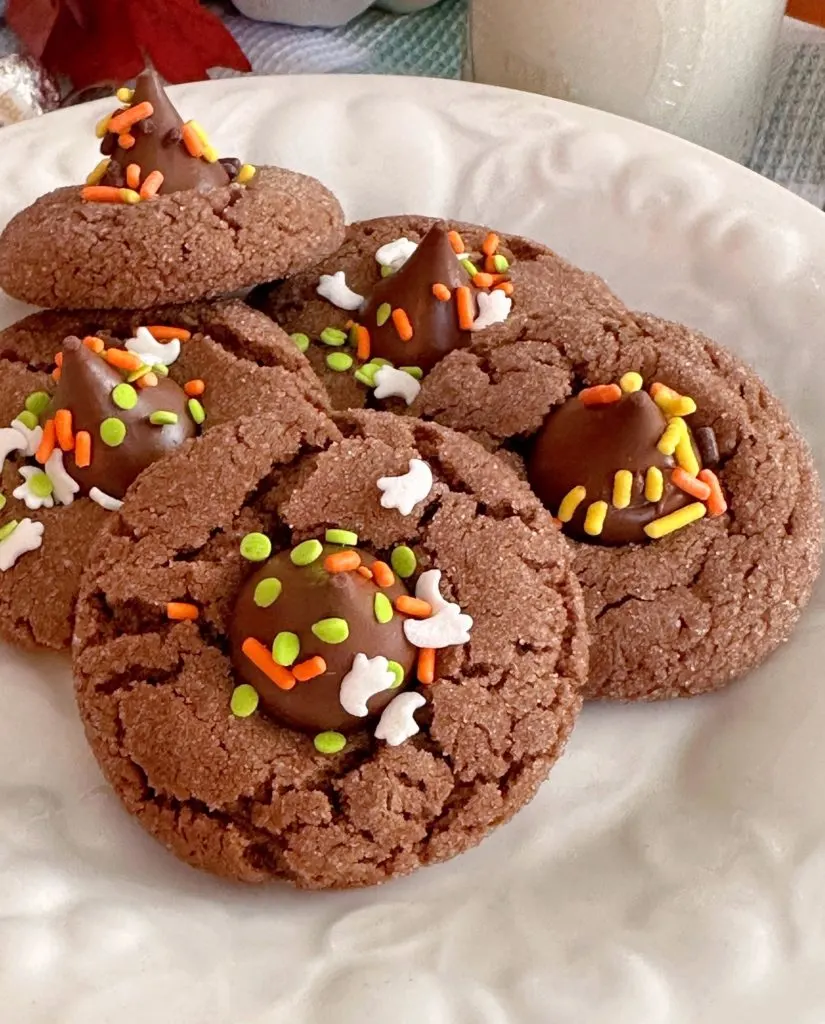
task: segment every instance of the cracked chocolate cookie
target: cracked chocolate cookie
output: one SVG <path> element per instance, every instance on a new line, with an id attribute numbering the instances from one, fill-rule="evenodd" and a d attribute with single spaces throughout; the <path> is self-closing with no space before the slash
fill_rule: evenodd
<path id="1" fill-rule="evenodd" d="M 599 278 L 573 267 L 548 248 L 524 238 L 496 234 L 474 224 L 441 222 L 418 216 L 398 216 L 350 224 L 342 247 L 311 269 L 273 287 L 262 287 L 251 299 L 297 339 L 327 389 L 334 409 L 385 407 L 399 412 L 414 401 L 427 374 L 453 350 L 473 350 L 481 341 L 486 345 L 504 344 L 518 337 L 548 303 L 591 299 L 617 311 L 624 308 Z"/>
<path id="2" fill-rule="evenodd" d="M 290 422 L 262 414 L 223 426 L 145 471 L 102 532 L 89 559 L 78 607 L 74 659 L 77 699 L 90 745 L 126 809 L 181 860 L 218 874 L 250 883 L 282 879 L 313 890 L 373 885 L 455 855 L 474 845 L 528 801 L 559 755 L 577 714 L 587 661 L 582 598 L 562 537 L 529 488 L 471 440 L 432 424 L 375 412 L 355 412 L 331 422 Z"/>
<path id="3" fill-rule="evenodd" d="M 82 187 L 60 188 L 42 197 L 13 218 L 0 236 L 0 286 L 15 298 L 49 308 L 141 308 L 213 297 L 294 273 L 337 246 L 343 237 L 343 214 L 335 197 L 314 178 L 276 167 L 255 168 L 234 158 L 220 159 L 201 126 L 192 120 L 184 123 L 166 95 L 154 70 L 139 75 L 135 90 L 118 90 L 119 107 L 97 125 L 103 158 Z"/>
<path id="4" fill-rule="evenodd" d="M 37 313 L 0 332 L 0 457 L 2 464 L 0 510 L 0 637 L 23 646 L 67 649 L 72 635 L 74 603 L 84 561 L 95 535 L 117 507 L 136 476 L 150 464 L 198 434 L 256 408 L 319 419 L 325 400 L 315 377 L 292 342 L 265 317 L 236 300 L 140 313 Z"/>

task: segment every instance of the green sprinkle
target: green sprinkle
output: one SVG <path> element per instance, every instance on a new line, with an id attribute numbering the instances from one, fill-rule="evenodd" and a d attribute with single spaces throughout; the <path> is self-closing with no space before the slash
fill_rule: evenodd
<path id="1" fill-rule="evenodd" d="M 150 414 L 149 419 L 150 423 L 154 425 L 175 425 L 178 421 L 178 415 L 173 412 L 165 410 L 158 410 Z"/>
<path id="2" fill-rule="evenodd" d="M 270 556 L 272 549 L 272 544 L 269 538 L 265 534 L 258 532 L 252 532 L 247 534 L 242 538 L 240 546 L 240 553 L 245 559 L 255 562 L 265 561 Z"/>
<path id="3" fill-rule="evenodd" d="M 284 631 L 277 634 L 272 646 L 272 653 L 274 661 L 278 664 L 285 667 L 292 665 L 300 654 L 300 641 L 298 636 L 294 632 Z"/>
<path id="4" fill-rule="evenodd" d="M 1 542 L 11 535 L 18 526 L 18 520 L 12 520 L 1 527 L 0 528 L 0 542 Z"/>
<path id="5" fill-rule="evenodd" d="M 259 700 L 259 696 L 256 690 L 250 684 L 241 684 L 234 689 L 231 697 L 230 706 L 232 712 L 236 717 L 243 718 L 248 717 L 254 713 L 258 706 Z"/>
<path id="6" fill-rule="evenodd" d="M 311 564 L 317 560 L 322 553 L 323 549 L 321 542 L 316 539 L 312 539 L 303 542 L 294 547 L 290 553 L 290 559 L 294 565 L 301 566 L 306 566 Z"/>
<path id="7" fill-rule="evenodd" d="M 347 335 L 344 331 L 331 327 L 327 327 L 320 333 L 320 339 L 323 343 L 335 347 L 343 346 L 347 340 Z"/>
<path id="8" fill-rule="evenodd" d="M 392 312 L 392 308 L 390 303 L 384 302 L 378 308 L 376 314 L 376 322 L 379 327 L 383 326 L 389 319 Z"/>
<path id="9" fill-rule="evenodd" d="M 404 681 L 405 675 L 403 667 L 396 661 L 389 660 L 388 663 L 388 670 L 392 672 L 395 678 L 391 688 L 398 688 Z"/>
<path id="10" fill-rule="evenodd" d="M 346 739 L 344 735 L 336 731 L 327 731 L 317 734 L 314 738 L 314 744 L 315 748 L 319 753 L 326 754 L 335 754 L 343 750 L 346 745 Z"/>
<path id="11" fill-rule="evenodd" d="M 382 366 L 393 366 L 392 361 L 384 358 L 379 357 L 375 357 L 370 360 L 370 363 L 374 365 L 378 368 Z"/>
<path id="12" fill-rule="evenodd" d="M 401 366 L 399 369 L 413 377 L 414 379 L 419 380 L 423 379 L 424 373 L 421 367 L 415 366 Z"/>
<path id="13" fill-rule="evenodd" d="M 281 582 L 278 578 L 272 577 L 261 580 L 256 586 L 254 592 L 253 599 L 256 606 L 264 608 L 270 607 L 279 597 L 282 591 L 282 586 Z"/>
<path id="14" fill-rule="evenodd" d="M 48 407 L 51 401 L 49 394 L 43 391 L 35 391 L 27 396 L 24 404 L 27 411 L 38 417 L 42 415 Z"/>
<path id="15" fill-rule="evenodd" d="M 353 357 L 347 353 L 343 352 L 335 352 L 328 354 L 325 361 L 328 367 L 332 370 L 338 372 L 346 372 L 353 366 Z"/>
<path id="16" fill-rule="evenodd" d="M 146 364 L 142 364 L 138 369 L 129 372 L 126 378 L 127 382 L 132 383 L 140 379 L 153 370 L 152 367 Z"/>
<path id="17" fill-rule="evenodd" d="M 122 444 L 126 436 L 127 430 L 125 423 L 117 417 L 112 417 L 103 420 L 100 425 L 99 431 L 101 439 L 108 447 L 117 447 Z"/>
<path id="18" fill-rule="evenodd" d="M 390 276 L 394 273 L 393 269 L 389 266 L 381 266 L 381 277 L 386 278 Z"/>
<path id="19" fill-rule="evenodd" d="M 321 641 L 331 645 L 335 645 L 346 641 L 349 635 L 349 627 L 347 621 L 342 618 L 333 617 L 320 620 L 314 623 L 311 628 L 312 633 Z"/>
<path id="20" fill-rule="evenodd" d="M 306 352 L 310 344 L 310 338 L 304 333 L 300 332 L 296 332 L 289 335 L 299 351 L 303 353 Z"/>
<path id="21" fill-rule="evenodd" d="M 135 407 L 139 398 L 136 390 L 129 383 L 122 383 L 115 386 L 111 393 L 111 398 L 115 405 L 124 410 L 129 410 Z"/>
<path id="22" fill-rule="evenodd" d="M 468 259 L 460 260 L 461 264 L 470 276 L 470 277 L 474 277 L 478 272 L 478 271 L 474 264 Z"/>
<path id="23" fill-rule="evenodd" d="M 0 495 L 0 510 L 1 510 L 5 507 L 7 500 L 5 496 L 1 494 Z"/>
<path id="24" fill-rule="evenodd" d="M 53 483 L 45 472 L 40 471 L 31 475 L 28 482 L 29 488 L 35 496 L 42 498 L 48 497 L 52 495 L 54 488 Z"/>
<path id="25" fill-rule="evenodd" d="M 327 543 L 348 546 L 357 546 L 359 538 L 358 534 L 352 531 L 344 529 L 332 528 L 334 529 L 327 529 L 325 533 L 325 540 Z"/>
<path id="26" fill-rule="evenodd" d="M 28 410 L 23 410 L 17 415 L 16 419 L 29 429 L 32 430 L 38 425 L 38 418 L 35 414 Z"/>
<path id="27" fill-rule="evenodd" d="M 381 592 L 377 592 L 374 597 L 374 614 L 377 621 L 381 624 L 387 624 L 393 619 L 393 610 L 391 602 L 385 594 Z"/>
<path id="28" fill-rule="evenodd" d="M 354 372 L 354 378 L 360 383 L 371 388 L 375 387 L 374 374 L 365 373 L 362 367 Z"/>
<path id="29" fill-rule="evenodd" d="M 165 377 L 168 377 L 169 373 L 168 367 L 163 364 L 154 364 L 151 369 L 157 375 Z"/>
<path id="30" fill-rule="evenodd" d="M 404 579 L 409 578 L 416 571 L 417 565 L 417 559 L 412 549 L 405 545 L 399 545 L 392 551 L 390 560 L 392 568 L 398 576 Z"/>
<path id="31" fill-rule="evenodd" d="M 204 408 L 201 402 L 195 398 L 190 398 L 187 403 L 187 409 L 193 421 L 198 425 L 202 424 L 205 421 L 206 415 Z"/>
<path id="32" fill-rule="evenodd" d="M 494 257 L 494 266 L 497 273 L 504 273 L 508 271 L 510 267 L 510 264 L 507 258 L 501 254 L 496 254 Z"/>

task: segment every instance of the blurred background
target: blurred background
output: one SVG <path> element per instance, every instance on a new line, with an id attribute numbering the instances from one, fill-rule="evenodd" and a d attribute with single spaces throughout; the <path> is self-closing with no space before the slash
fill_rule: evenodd
<path id="1" fill-rule="evenodd" d="M 0 0 L 0 125 L 100 95 L 133 76 L 147 57 L 172 82 L 233 74 L 366 73 L 463 78 L 537 92 L 605 109 L 673 132 L 751 167 L 822 207 L 825 198 L 825 0 L 563 0 L 298 0 L 237 0 L 211 4 L 192 0 L 141 0 L 141 4 L 123 4 L 121 0 Z"/>

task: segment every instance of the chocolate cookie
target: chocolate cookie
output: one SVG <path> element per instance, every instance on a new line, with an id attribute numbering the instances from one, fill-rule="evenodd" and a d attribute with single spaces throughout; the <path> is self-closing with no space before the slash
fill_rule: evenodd
<path id="1" fill-rule="evenodd" d="M 13 217 L 0 236 L 0 286 L 14 297 L 48 308 L 142 308 L 212 297 L 296 272 L 338 245 L 343 237 L 343 215 L 336 198 L 315 179 L 277 167 L 255 168 L 236 159 L 220 160 L 199 124 L 183 121 L 168 99 L 154 71 L 140 75 L 134 92 L 118 90 L 122 105 L 97 126 L 104 158 L 89 176 L 87 186 L 56 189 Z"/>
<path id="2" fill-rule="evenodd" d="M 129 312 L 91 314 L 45 313 L 33 315 L 0 332 L 0 455 L 3 459 L 0 525 L 0 636 L 22 646 L 67 649 L 72 635 L 74 605 L 82 567 L 92 541 L 140 470 L 201 431 L 231 420 L 253 408 L 277 409 L 287 420 L 296 415 L 320 417 L 324 399 L 315 377 L 292 342 L 265 317 L 236 300 L 138 314 Z"/>
<path id="3" fill-rule="evenodd" d="M 386 414 L 359 412 L 325 423 L 260 415 L 215 430 L 144 472 L 93 547 L 78 604 L 74 665 L 78 703 L 92 750 L 127 809 L 170 850 L 197 867 L 250 883 L 281 879 L 311 889 L 374 885 L 469 849 L 530 799 L 561 751 L 578 712 L 587 659 L 582 600 L 561 535 L 529 489 L 472 441 L 438 426 Z"/>
<path id="4" fill-rule="evenodd" d="M 471 350 L 453 351 L 426 376 L 411 412 L 486 439 L 488 447 L 524 457 L 529 481 L 572 540 L 574 565 L 585 592 L 592 649 L 587 698 L 646 700 L 692 695 L 720 687 L 757 665 L 791 633 L 819 572 L 822 543 L 820 488 L 810 451 L 778 401 L 748 367 L 706 338 L 682 326 L 617 308 L 591 291 L 586 297 L 552 303 L 513 340 L 478 339 Z"/>
<path id="5" fill-rule="evenodd" d="M 548 304 L 591 300 L 618 311 L 624 308 L 600 279 L 569 264 L 547 247 L 523 238 L 495 234 L 474 224 L 438 222 L 426 217 L 400 215 L 349 225 L 343 246 L 318 265 L 278 285 L 259 289 L 251 299 L 297 338 L 326 387 L 334 408 L 386 407 L 399 411 L 415 399 L 421 378 L 453 349 L 473 349 L 479 344 L 498 345 L 520 340 Z"/>

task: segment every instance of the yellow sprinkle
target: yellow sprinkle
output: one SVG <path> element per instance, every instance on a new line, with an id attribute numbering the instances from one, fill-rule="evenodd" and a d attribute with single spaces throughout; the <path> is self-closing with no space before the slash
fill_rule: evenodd
<path id="1" fill-rule="evenodd" d="M 584 526 L 584 531 L 590 536 L 599 536 L 602 532 L 609 505 L 604 501 L 597 501 L 590 504 L 587 510 Z"/>
<path id="2" fill-rule="evenodd" d="M 650 467 L 647 471 L 645 481 L 645 498 L 650 502 L 657 502 L 661 500 L 663 494 L 664 480 L 661 470 L 657 467 Z"/>
<path id="3" fill-rule="evenodd" d="M 695 413 L 697 407 L 695 401 L 690 397 L 681 395 L 671 389 L 661 385 L 654 397 L 654 402 L 667 416 L 682 417 Z"/>
<path id="4" fill-rule="evenodd" d="M 124 203 L 131 204 L 136 204 L 142 201 L 137 191 L 127 188 L 121 188 L 120 192 Z"/>
<path id="5" fill-rule="evenodd" d="M 613 495 L 612 500 L 614 506 L 618 509 L 624 509 L 629 506 L 631 498 L 633 482 L 633 474 L 628 470 L 618 470 L 614 477 Z"/>
<path id="6" fill-rule="evenodd" d="M 644 531 L 650 539 L 658 539 L 678 530 L 704 517 L 707 511 L 706 506 L 701 502 L 695 502 L 670 514 L 655 520 L 644 527 Z"/>
<path id="7" fill-rule="evenodd" d="M 127 87 L 121 87 L 116 92 L 116 98 L 122 103 L 127 104 L 131 103 L 134 95 L 134 91 Z"/>
<path id="8" fill-rule="evenodd" d="M 679 442 L 686 434 L 686 425 L 684 420 L 679 417 L 674 417 L 669 422 L 664 432 L 657 445 L 658 451 L 663 454 L 668 456 L 673 455 Z"/>
<path id="9" fill-rule="evenodd" d="M 86 185 L 97 185 L 103 178 L 110 163 L 110 158 L 105 158 L 100 161 L 86 179 Z"/>
<path id="10" fill-rule="evenodd" d="M 210 163 L 215 163 L 218 159 L 218 154 L 214 147 L 209 142 L 203 141 L 203 159 Z"/>
<path id="11" fill-rule="evenodd" d="M 235 180 L 237 183 L 244 184 L 251 180 L 256 173 L 256 168 L 250 164 L 244 164 L 240 169 Z"/>
<path id="12" fill-rule="evenodd" d="M 686 471 L 690 476 L 697 476 L 701 468 L 695 454 L 689 435 L 688 436 L 687 430 L 677 445 L 675 453 L 678 465 Z"/>
<path id="13" fill-rule="evenodd" d="M 95 129 L 96 138 L 103 138 L 107 133 L 109 124 L 111 119 L 111 115 L 107 115 L 97 123 Z"/>
<path id="14" fill-rule="evenodd" d="M 569 522 L 572 518 L 576 510 L 586 496 L 586 491 L 584 487 L 580 485 L 573 488 L 566 494 L 561 503 L 559 508 L 558 515 L 559 520 L 563 523 Z"/>
<path id="15" fill-rule="evenodd" d="M 209 144 L 209 139 L 207 134 L 203 127 L 196 120 L 190 120 L 188 123 L 203 144 L 205 145 Z"/>
<path id="16" fill-rule="evenodd" d="M 643 383 L 643 378 L 639 373 L 630 371 L 624 374 L 620 379 L 619 383 L 621 388 L 624 393 L 633 393 L 641 390 Z"/>

